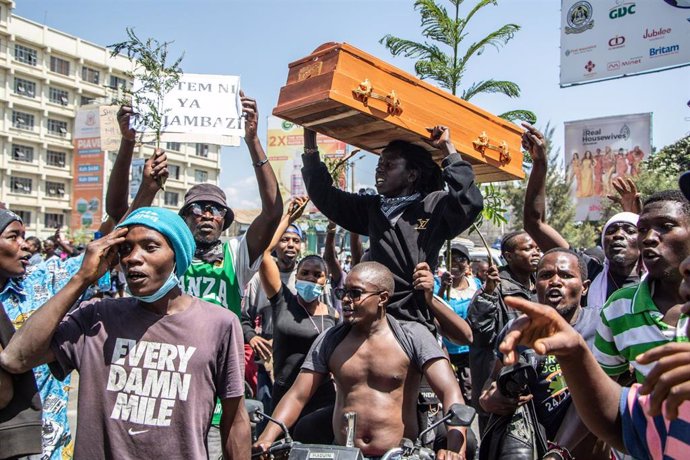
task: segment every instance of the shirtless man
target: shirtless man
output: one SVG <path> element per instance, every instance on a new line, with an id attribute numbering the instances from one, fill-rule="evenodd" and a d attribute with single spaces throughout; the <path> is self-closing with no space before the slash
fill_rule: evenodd
<path id="1" fill-rule="evenodd" d="M 344 323 L 327 330 L 316 339 L 295 382 L 274 411 L 273 418 L 282 421 L 289 427 L 294 424 L 303 408 L 324 379 L 332 372 L 337 388 L 337 396 L 333 418 L 335 444 L 345 445 L 347 428 L 344 413 L 355 412 L 358 416 L 355 443 L 366 457 L 377 457 L 398 446 L 402 438 L 416 439 L 418 435 L 417 402 L 420 381 L 423 373 L 446 409 L 455 403 L 465 403 L 448 360 L 431 334 L 422 324 L 414 322 L 400 322 L 386 313 L 386 307 L 394 288 L 393 276 L 385 266 L 376 262 L 359 263 L 348 275 L 343 289 L 336 290 L 336 296 L 342 299 Z M 437 460 L 464 459 L 466 429 L 449 426 L 446 449 L 438 451 Z M 430 303 L 433 295 L 433 277 L 426 264 L 420 264 L 414 275 L 414 288 L 423 290 Z M 282 433 L 277 424 L 269 424 L 255 445 L 256 450 L 266 450 Z"/>

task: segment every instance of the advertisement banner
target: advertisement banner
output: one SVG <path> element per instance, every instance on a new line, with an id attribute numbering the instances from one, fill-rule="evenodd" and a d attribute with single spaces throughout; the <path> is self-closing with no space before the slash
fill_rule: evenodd
<path id="1" fill-rule="evenodd" d="M 273 116 L 268 116 L 267 135 L 268 139 L 266 152 L 277 178 L 281 193 L 284 199 L 307 194 L 302 178 L 301 170 L 302 166 L 302 154 L 304 149 L 303 140 L 303 130 L 300 126 Z M 346 155 L 347 144 L 323 135 L 317 134 L 317 142 L 322 158 L 335 161 L 342 158 Z M 338 182 L 340 188 L 345 189 L 345 175 L 341 174 Z"/>
<path id="2" fill-rule="evenodd" d="M 690 65 L 690 0 L 561 0 L 561 62 L 560 85 L 564 86 L 632 75 L 682 66 Z"/>
<path id="3" fill-rule="evenodd" d="M 195 142 L 237 146 L 241 143 L 239 139 L 244 133 L 240 117 L 241 107 L 239 96 L 240 84 L 240 76 L 193 74 L 183 74 L 177 84 L 165 97 L 162 109 L 162 129 L 165 141 L 194 143 Z M 132 126 L 138 131 L 153 135 L 152 129 L 137 124 L 136 118 Z M 133 91 L 137 91 L 142 85 L 140 80 L 134 79 Z M 146 106 L 137 107 L 142 114 L 147 112 Z M 147 95 L 151 101 L 155 101 L 155 96 Z M 144 140 L 151 140 L 147 135 Z"/>
<path id="4" fill-rule="evenodd" d="M 565 162 L 567 172 L 572 181 L 571 193 L 576 206 L 575 221 L 597 220 L 601 218 L 601 199 L 616 193 L 611 183 L 616 177 L 637 176 L 640 164 L 651 152 L 651 133 L 652 113 L 644 113 L 565 122 Z"/>
<path id="5" fill-rule="evenodd" d="M 97 230 L 101 222 L 103 214 L 103 205 L 102 201 L 104 190 L 104 155 L 100 146 L 100 137 L 74 139 L 74 152 L 72 198 L 72 209 L 70 223 L 70 230 L 74 231 L 81 230 Z"/>

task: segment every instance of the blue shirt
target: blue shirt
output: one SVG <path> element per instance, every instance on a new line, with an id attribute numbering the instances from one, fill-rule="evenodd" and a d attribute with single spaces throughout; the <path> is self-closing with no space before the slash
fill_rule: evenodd
<path id="1" fill-rule="evenodd" d="M 478 278 L 467 276 L 469 287 L 463 290 L 459 290 L 451 289 L 450 299 L 446 299 L 444 296 L 440 296 L 445 300 L 457 315 L 466 320 L 470 302 L 477 290 L 481 288 L 481 282 Z M 444 344 L 450 355 L 466 353 L 469 352 L 469 345 L 457 345 L 443 338 Z M 434 293 L 437 293 L 441 285 L 440 277 L 434 277 Z"/>
<path id="2" fill-rule="evenodd" d="M 22 278 L 10 279 L 0 293 L 0 299 L 8 316 L 16 329 L 20 328 L 29 317 L 49 299 L 55 295 L 79 269 L 84 256 L 68 259 L 64 262 L 53 261 L 49 264 L 43 263 L 28 267 L 26 275 Z M 63 460 L 63 451 L 65 451 L 64 458 L 71 458 L 71 437 L 67 416 L 68 390 L 70 382 L 70 377 L 61 382 L 52 376 L 46 364 L 34 368 L 36 382 L 43 405 L 43 459 Z"/>

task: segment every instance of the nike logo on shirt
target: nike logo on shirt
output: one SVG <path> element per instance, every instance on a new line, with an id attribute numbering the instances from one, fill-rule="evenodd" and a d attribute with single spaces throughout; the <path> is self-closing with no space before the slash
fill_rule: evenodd
<path id="1" fill-rule="evenodd" d="M 136 431 L 131 428 L 130 427 L 128 431 L 129 435 L 133 436 L 144 433 L 150 431 L 148 430 L 144 430 Z"/>

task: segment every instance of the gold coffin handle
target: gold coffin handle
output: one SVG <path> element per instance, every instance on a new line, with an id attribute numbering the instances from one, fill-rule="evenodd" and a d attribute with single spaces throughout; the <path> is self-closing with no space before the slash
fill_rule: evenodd
<path id="1" fill-rule="evenodd" d="M 477 139 L 473 141 L 474 148 L 480 152 L 485 156 L 485 150 L 488 149 L 493 150 L 499 152 L 499 160 L 502 164 L 510 162 L 511 157 L 508 145 L 506 141 L 502 141 L 500 144 L 496 145 L 490 143 L 490 140 L 486 132 L 482 132 Z"/>
<path id="2" fill-rule="evenodd" d="M 373 87 L 369 79 L 364 79 L 357 87 L 353 89 L 353 94 L 356 99 L 362 102 L 367 107 L 369 98 L 380 100 L 386 103 L 388 113 L 392 115 L 400 115 L 402 112 L 402 105 L 394 90 L 391 90 L 390 94 L 384 95 L 380 94 L 373 91 Z"/>

